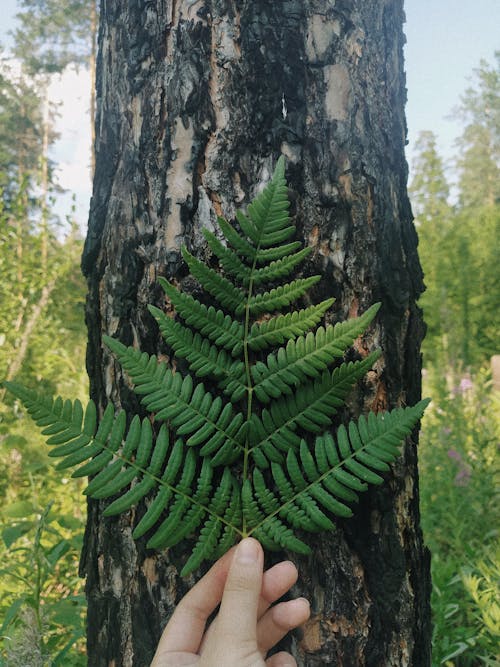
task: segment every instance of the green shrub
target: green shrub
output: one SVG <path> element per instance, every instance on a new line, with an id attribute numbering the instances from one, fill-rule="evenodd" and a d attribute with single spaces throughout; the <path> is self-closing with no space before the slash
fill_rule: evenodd
<path id="1" fill-rule="evenodd" d="M 422 422 L 420 460 L 422 519 L 425 538 L 432 553 L 432 569 L 433 583 L 432 604 L 434 628 L 433 637 L 433 664 L 461 667 L 483 664 L 497 664 L 500 635 L 499 583 L 500 561 L 498 550 L 499 521 L 498 454 L 500 439 L 500 394 L 494 391 L 486 370 L 473 377 L 465 374 L 454 379 L 431 374 L 426 377 L 426 391 L 435 397 Z"/>

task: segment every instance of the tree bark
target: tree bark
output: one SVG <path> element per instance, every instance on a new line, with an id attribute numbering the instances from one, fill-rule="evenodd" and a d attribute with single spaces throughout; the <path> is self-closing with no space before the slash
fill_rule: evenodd
<path id="1" fill-rule="evenodd" d="M 424 329 L 416 301 L 423 288 L 406 185 L 403 44 L 403 4 L 401 0 L 163 0 L 152 3 L 105 0 L 101 8 L 97 70 L 96 169 L 83 267 L 89 282 L 87 321 L 89 330 L 88 365 L 92 397 L 102 410 L 108 402 L 141 411 L 125 377 L 100 342 L 104 333 L 152 353 L 161 349 L 157 328 L 145 306 L 164 304 L 157 276 L 175 278 L 185 290 L 193 289 L 180 253 L 181 243 L 200 256 L 208 256 L 199 230 L 213 226 L 217 213 L 231 219 L 237 207 L 245 206 L 271 173 L 280 152 L 287 156 L 287 172 L 297 230 L 314 251 L 304 273 L 322 273 L 323 279 L 310 298 L 315 302 L 332 295 L 337 298 L 329 321 L 356 315 L 378 300 L 383 304 L 375 325 L 359 345 L 360 352 L 380 346 L 384 354 L 349 402 L 351 413 L 415 403 L 420 397 L 420 345 Z M 409 440 L 386 485 L 366 494 L 350 521 L 338 521 L 338 531 L 316 538 L 313 557 L 292 557 L 302 574 L 295 592 L 311 599 L 313 615 L 303 630 L 288 638 L 287 645 L 301 666 L 430 665 L 429 559 L 420 532 L 416 440 Z M 161 631 L 177 601 L 196 580 L 177 576 L 178 550 L 158 554 L 146 551 L 143 541 L 131 540 L 135 511 L 114 519 L 103 519 L 101 503 L 90 502 L 82 571 L 87 576 L 89 666 L 148 666 Z"/>

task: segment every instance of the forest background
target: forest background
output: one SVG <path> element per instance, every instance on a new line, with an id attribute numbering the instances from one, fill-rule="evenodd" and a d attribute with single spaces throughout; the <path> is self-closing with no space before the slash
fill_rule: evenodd
<path id="1" fill-rule="evenodd" d="M 420 301 L 428 328 L 424 346 L 424 394 L 434 398 L 422 425 L 420 452 L 422 519 L 426 542 L 432 553 L 433 664 L 450 666 L 499 665 L 500 636 L 500 575 L 498 465 L 500 442 L 500 385 L 493 382 L 490 359 L 500 353 L 500 243 L 500 55 L 478 62 L 465 89 L 450 114 L 450 122 L 460 129 L 451 153 L 443 156 L 431 124 L 414 139 L 410 169 L 410 191 L 427 289 Z M 94 71 L 97 8 L 95 0 L 18 0 L 16 21 L 8 53 L 0 53 L 0 379 L 12 379 L 65 396 L 87 399 L 85 360 L 86 331 L 83 319 L 85 287 L 79 268 L 84 233 L 75 208 L 61 214 L 61 192 L 54 155 L 58 109 L 51 99 L 53 80 L 63 72 Z M 85 665 L 84 630 L 85 602 L 78 567 L 86 510 L 80 484 L 55 472 L 42 440 L 15 402 L 0 390 L 0 443 L 3 463 L 0 481 L 0 666 Z M 89 127 L 95 102 L 88 86 Z M 92 171 L 90 147 L 87 167 Z"/>

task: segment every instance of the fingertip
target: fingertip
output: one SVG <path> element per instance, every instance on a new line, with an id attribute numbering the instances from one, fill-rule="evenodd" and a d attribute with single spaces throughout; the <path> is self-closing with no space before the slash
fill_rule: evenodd
<path id="1" fill-rule="evenodd" d="M 241 542 L 237 545 L 235 555 L 235 560 L 240 563 L 245 565 L 258 563 L 263 557 L 263 551 L 261 545 L 255 538 L 248 537 L 241 540 Z"/>
<path id="2" fill-rule="evenodd" d="M 285 561 L 281 561 L 271 569 L 278 570 L 282 576 L 286 573 L 286 578 L 289 583 L 290 581 L 289 587 L 295 584 L 298 579 L 299 573 L 297 567 L 292 561 L 289 560 Z"/>
<path id="3" fill-rule="evenodd" d="M 279 604 L 271 608 L 271 614 L 274 623 L 284 631 L 289 631 L 301 625 L 309 619 L 310 615 L 310 604 L 308 600 L 304 598 L 297 598 Z"/>
<path id="4" fill-rule="evenodd" d="M 289 653 L 285 652 L 280 652 L 265 660 L 266 667 L 297 667 L 297 663 L 293 657 Z"/>

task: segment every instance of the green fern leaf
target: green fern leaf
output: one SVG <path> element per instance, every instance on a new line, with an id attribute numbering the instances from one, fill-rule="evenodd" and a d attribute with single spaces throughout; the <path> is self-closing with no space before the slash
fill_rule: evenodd
<path id="1" fill-rule="evenodd" d="M 330 520 L 325 512 L 342 517 L 349 517 L 353 511 L 345 504 L 346 496 L 352 497 L 352 478 L 358 479 L 358 491 L 366 490 L 366 483 L 381 484 L 384 480 L 372 470 L 385 466 L 387 456 L 390 452 L 392 462 L 397 458 L 399 448 L 394 443 L 407 436 L 422 416 L 429 400 L 424 400 L 412 407 L 371 415 L 369 419 L 361 417 L 358 423 L 350 422 L 348 431 L 343 427 L 336 443 L 331 438 L 319 437 L 315 448 L 316 459 L 303 440 L 300 444 L 300 461 L 293 451 L 289 451 L 285 468 L 274 462 L 271 468 L 274 483 L 281 497 L 277 498 L 269 488 L 261 473 L 254 471 L 252 486 L 247 480 L 245 491 L 244 510 L 252 518 L 250 534 L 260 535 L 264 533 L 267 539 L 279 545 L 284 526 L 292 531 L 298 527 L 305 530 L 311 530 L 307 521 L 303 521 L 304 513 L 315 526 L 313 530 L 328 529 Z M 384 460 L 378 456 L 377 451 L 384 451 Z M 364 458 L 368 452 L 372 456 L 369 462 Z M 279 515 L 280 523 L 275 523 Z M 339 476 L 338 472 L 347 473 Z"/>
<path id="2" fill-rule="evenodd" d="M 210 507 L 212 514 L 201 528 L 199 536 L 191 555 L 181 572 L 181 576 L 185 576 L 199 567 L 204 560 L 217 558 L 221 547 L 224 554 L 237 539 L 237 534 L 230 525 L 241 525 L 239 488 L 227 467 L 223 474 L 221 482 L 213 497 Z M 220 515 L 224 517 L 226 524 L 219 520 Z M 225 531 L 221 539 L 221 531 Z"/>
<path id="3" fill-rule="evenodd" d="M 281 462 L 282 458 L 279 450 L 286 452 L 299 446 L 301 438 L 297 434 L 298 427 L 313 433 L 319 433 L 330 424 L 339 407 L 343 405 L 346 397 L 357 380 L 364 376 L 379 356 L 379 352 L 374 352 L 363 360 L 342 365 L 330 373 L 326 371 L 313 383 L 298 387 L 294 396 L 283 396 L 273 402 L 269 410 L 264 408 L 260 417 L 253 414 L 250 429 L 252 446 L 250 450 L 258 466 L 262 468 L 262 460 L 255 457 L 256 452 L 263 454 L 271 461 Z"/>
<path id="4" fill-rule="evenodd" d="M 267 357 L 266 363 L 257 363 L 251 368 L 254 384 L 254 392 L 261 402 L 267 403 L 273 398 L 277 398 L 283 393 L 292 394 L 294 388 L 310 377 L 316 377 L 319 371 L 323 371 L 337 359 L 343 355 L 345 351 L 366 328 L 378 311 L 379 303 L 369 309 L 363 316 L 346 321 L 324 329 L 321 326 L 315 334 L 310 333 L 305 337 L 300 337 L 293 341 L 289 341 L 286 348 L 280 348 L 277 352 Z"/>
<path id="5" fill-rule="evenodd" d="M 251 275 L 253 283 L 256 286 L 275 281 L 290 274 L 298 264 L 311 254 L 313 248 L 307 247 L 298 252 L 270 262 L 267 266 L 261 268 L 253 271 Z"/>
<path id="6" fill-rule="evenodd" d="M 219 349 L 200 334 L 194 333 L 188 328 L 168 317 L 157 308 L 149 307 L 150 311 L 157 319 L 163 338 L 171 347 L 178 357 L 186 359 L 189 363 L 190 370 L 197 376 L 202 378 L 210 376 L 219 381 L 219 385 L 222 389 L 229 387 L 227 392 L 231 397 L 232 402 L 237 402 L 246 392 L 244 362 L 236 361 L 223 349 Z"/>
<path id="7" fill-rule="evenodd" d="M 232 276 L 236 279 L 238 283 L 248 287 L 250 281 L 252 270 L 239 259 L 238 255 L 229 248 L 225 247 L 210 230 L 203 229 L 203 234 L 211 250 L 217 257 L 221 265 L 224 269 L 226 273 Z"/>
<path id="8" fill-rule="evenodd" d="M 357 319 L 316 329 L 334 299 L 294 311 L 292 307 L 321 277 L 294 278 L 292 272 L 312 251 L 291 238 L 297 233 L 290 217 L 282 157 L 270 181 L 244 213 L 238 211 L 236 227 L 219 217 L 219 226 L 225 241 L 206 229 L 203 236 L 225 274 L 204 265 L 184 248 L 182 254 L 193 276 L 219 306 L 207 306 L 161 277 L 159 281 L 177 317 L 168 317 L 159 309 L 150 305 L 172 357 L 186 361 L 175 369 L 166 362 L 104 336 L 104 340 L 130 378 L 135 391 L 152 417 L 141 419 L 107 407 L 100 418 L 91 400 L 85 410 L 79 401 L 45 398 L 12 382 L 5 385 L 22 401 L 47 438 L 51 456 L 61 459 L 58 468 L 74 468 L 73 477 L 92 477 L 83 493 L 105 503 L 104 516 L 114 516 L 139 505 L 137 513 L 141 517 L 133 531 L 134 539 L 146 538 L 148 548 L 165 549 L 192 538 L 193 547 L 181 574 L 188 575 L 205 561 L 219 558 L 240 536 L 253 535 L 268 549 L 288 549 L 308 555 L 310 548 L 302 539 L 302 532 L 333 530 L 335 517 L 348 518 L 361 493 L 371 484 L 381 484 L 398 454 L 401 444 L 423 413 L 426 402 L 384 414 L 363 416 L 332 434 L 328 430 L 355 383 L 369 370 L 380 353 L 375 351 L 362 360 L 348 363 L 341 360 L 348 347 L 364 332 L 379 309 L 375 304 Z"/>
<path id="9" fill-rule="evenodd" d="M 244 326 L 239 322 L 234 320 L 220 310 L 216 310 L 213 306 L 207 307 L 199 302 L 191 296 L 180 292 L 163 278 L 159 278 L 160 283 L 178 313 L 185 320 L 187 324 L 195 328 L 203 335 L 220 347 L 230 351 L 234 357 L 240 354 L 243 348 Z M 157 312 L 163 314 L 161 310 L 150 307 L 152 314 L 156 317 Z"/>
<path id="10" fill-rule="evenodd" d="M 255 260 L 257 264 L 264 264 L 281 259 L 286 256 L 291 254 L 301 247 L 301 243 L 299 241 L 295 241 L 280 246 L 265 248 L 260 248 L 255 255 Z"/>
<path id="11" fill-rule="evenodd" d="M 163 363 L 158 363 L 156 358 L 127 347 L 115 340 L 104 336 L 105 342 L 115 354 L 135 385 L 135 392 L 142 397 L 142 402 L 147 409 L 155 413 L 155 421 L 168 420 L 170 425 L 179 435 L 189 436 L 186 442 L 188 446 L 202 446 L 200 452 L 204 456 L 219 451 L 219 457 L 212 460 L 215 465 L 226 464 L 234 460 L 241 448 L 245 433 L 244 417 L 242 413 L 235 413 L 230 403 L 225 403 L 218 397 L 214 398 L 201 383 L 195 386 L 190 376 L 183 377 L 178 373 L 174 373 Z"/>
<path id="12" fill-rule="evenodd" d="M 315 284 L 321 279 L 321 276 L 312 276 L 307 278 L 297 279 L 291 282 L 268 291 L 248 298 L 248 307 L 249 311 L 252 316 L 257 316 L 270 311 L 283 309 L 302 296 Z"/>
<path id="13" fill-rule="evenodd" d="M 241 227 L 254 242 L 258 243 L 259 248 L 267 248 L 281 243 L 295 233 L 295 227 L 291 225 L 288 213 L 289 203 L 287 193 L 287 187 L 285 179 L 285 164 L 282 156 L 278 161 L 272 178 L 260 195 L 255 198 L 248 208 L 248 219 L 240 211 L 236 214 Z M 245 230 L 241 220 L 247 220 L 249 224 Z M 253 230 L 255 230 L 257 236 L 252 238 Z"/>
<path id="14" fill-rule="evenodd" d="M 130 489 L 106 507 L 103 513 L 106 516 L 111 516 L 119 514 L 131 508 L 139 503 L 154 488 L 161 473 L 162 468 L 167 456 L 169 445 L 168 431 L 163 424 L 156 439 L 154 450 L 149 464 L 144 473 L 143 479 L 139 481 Z M 137 465 L 140 463 L 136 461 Z"/>
<path id="15" fill-rule="evenodd" d="M 182 254 L 192 274 L 198 280 L 205 290 L 209 293 L 219 302 L 221 306 L 234 313 L 241 314 L 245 299 L 245 295 L 243 291 L 237 288 L 227 279 L 212 269 L 208 267 L 188 252 L 186 248 L 182 248 Z"/>
<path id="16" fill-rule="evenodd" d="M 328 299 L 318 304 L 307 308 L 271 318 L 262 322 L 254 323 L 251 328 L 248 339 L 249 348 L 255 351 L 268 349 L 272 345 L 281 344 L 288 340 L 292 340 L 299 336 L 308 332 L 318 324 L 325 313 L 331 306 L 334 302 L 334 299 Z"/>
<path id="17" fill-rule="evenodd" d="M 219 216 L 218 219 L 218 224 L 226 240 L 235 250 L 239 256 L 245 258 L 250 265 L 255 261 L 256 253 L 256 247 L 248 241 L 245 237 L 240 235 L 225 219 Z"/>

